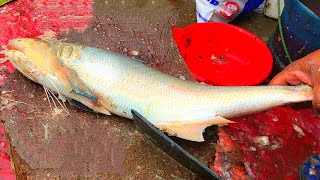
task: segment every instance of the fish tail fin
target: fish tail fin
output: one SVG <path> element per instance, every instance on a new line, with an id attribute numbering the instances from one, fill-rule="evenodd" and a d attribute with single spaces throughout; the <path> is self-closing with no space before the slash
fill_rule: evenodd
<path id="1" fill-rule="evenodd" d="M 232 121 L 219 116 L 217 116 L 213 118 L 212 119 L 202 120 L 201 121 L 197 120 L 192 122 L 176 123 L 156 124 L 156 127 L 167 133 L 172 136 L 176 136 L 185 139 L 198 142 L 204 142 L 203 133 L 206 127 L 213 125 L 225 125 L 229 123 L 235 123 Z"/>

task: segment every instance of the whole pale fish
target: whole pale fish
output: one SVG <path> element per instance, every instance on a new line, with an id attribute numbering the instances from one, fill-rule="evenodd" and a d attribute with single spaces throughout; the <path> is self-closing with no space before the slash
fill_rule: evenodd
<path id="1" fill-rule="evenodd" d="M 84 46 L 54 41 L 42 41 L 31 39 L 14 39 L 8 43 L 6 54 L 9 59 L 21 73 L 30 79 L 70 99 L 78 101 L 97 112 L 110 115 L 110 113 L 132 119 L 131 109 L 138 111 L 154 125 L 167 133 L 186 139 L 196 141 L 204 141 L 202 134 L 206 127 L 216 124 L 226 124 L 231 122 L 227 118 L 253 113 L 289 103 L 299 102 L 312 100 L 312 89 L 308 86 L 272 86 L 238 87 L 217 87 L 181 80 L 148 67 L 141 62 L 134 59 L 91 47 Z"/>

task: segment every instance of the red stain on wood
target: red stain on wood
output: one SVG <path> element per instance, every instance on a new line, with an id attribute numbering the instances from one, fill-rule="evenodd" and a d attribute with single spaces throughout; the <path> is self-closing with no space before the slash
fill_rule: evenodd
<path id="1" fill-rule="evenodd" d="M 27 37 L 30 38 L 35 38 L 47 31 L 52 31 L 56 33 L 66 31 L 72 28 L 76 30 L 82 30 L 86 29 L 93 14 L 92 3 L 93 5 L 93 0 L 63 0 L 59 1 L 45 0 L 17 0 L 0 7 L 0 46 L 6 45 L 10 39 Z M 12 169 L 7 142 L 5 136 L 3 124 L 0 122 L 0 179 L 15 179 L 13 167 Z M 0 85 L 4 84 L 10 73 L 14 72 L 15 68 L 8 60 L 7 62 L 0 64 Z M 0 59 L 5 57 L 0 53 Z M 1 47 L 0 51 L 4 49 Z"/>

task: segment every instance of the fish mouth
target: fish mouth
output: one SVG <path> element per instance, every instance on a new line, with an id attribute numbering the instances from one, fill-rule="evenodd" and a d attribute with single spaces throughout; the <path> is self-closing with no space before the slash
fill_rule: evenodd
<path id="1" fill-rule="evenodd" d="M 18 51 L 22 52 L 23 51 L 19 48 L 15 46 L 11 45 L 8 44 L 6 48 L 8 52 L 9 51 Z"/>
<path id="2" fill-rule="evenodd" d="M 6 48 L 8 52 L 9 51 L 14 51 L 23 52 L 23 48 L 13 45 L 14 44 L 9 43 Z"/>
<path id="3" fill-rule="evenodd" d="M 6 49 L 4 51 L 4 56 L 5 54 L 8 58 L 9 57 L 10 60 L 13 60 L 18 57 L 25 56 L 25 53 L 22 51 L 24 50 L 16 46 L 8 44 L 6 47 Z"/>
<path id="4" fill-rule="evenodd" d="M 16 39 L 10 40 L 8 44 L 7 45 L 7 50 L 10 51 L 18 51 L 23 53 L 24 49 L 32 46 L 35 44 L 35 40 L 27 38 L 18 38 L 20 39 Z"/>
<path id="5" fill-rule="evenodd" d="M 27 66 L 32 64 L 25 61 L 29 59 L 28 58 L 24 53 L 23 50 L 22 50 L 18 47 L 10 45 L 7 45 L 6 55 L 7 56 L 9 61 L 25 76 L 30 79 L 36 82 L 37 82 L 35 77 L 32 74 Z"/>

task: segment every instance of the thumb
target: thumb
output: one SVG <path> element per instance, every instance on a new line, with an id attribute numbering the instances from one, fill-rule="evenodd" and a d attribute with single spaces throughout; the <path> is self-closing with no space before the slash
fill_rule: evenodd
<path id="1" fill-rule="evenodd" d="M 314 88 L 314 92 L 313 107 L 315 112 L 318 117 L 320 117 L 320 74 L 319 70 L 316 72 L 315 73 L 313 79 Z"/>

